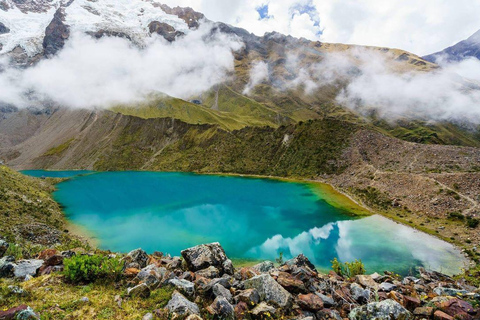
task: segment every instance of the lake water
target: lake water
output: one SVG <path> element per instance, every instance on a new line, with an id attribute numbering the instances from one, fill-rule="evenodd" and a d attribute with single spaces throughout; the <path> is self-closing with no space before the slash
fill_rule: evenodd
<path id="1" fill-rule="evenodd" d="M 19 172 L 23 173 L 23 174 L 27 175 L 40 178 L 43 177 L 62 178 L 66 178 L 92 173 L 95 171 L 81 170 L 61 171 L 39 170 L 24 170 Z"/>
<path id="2" fill-rule="evenodd" d="M 466 261 L 461 253 L 448 243 L 377 215 L 360 218 L 355 218 L 342 209 L 335 208 L 319 197 L 311 185 L 263 179 L 177 173 L 142 172 L 105 172 L 79 176 L 60 184 L 53 197 L 64 206 L 66 215 L 72 222 L 85 228 L 98 238 L 101 248 L 124 252 L 140 247 L 149 252 L 160 251 L 178 256 L 181 250 L 201 243 L 220 242 L 225 249 L 229 257 L 238 259 L 273 260 L 282 252 L 285 259 L 304 253 L 319 269 L 329 269 L 333 258 L 338 257 L 342 262 L 361 258 L 369 272 L 389 270 L 406 275 L 419 265 L 447 273 L 458 273 Z"/>

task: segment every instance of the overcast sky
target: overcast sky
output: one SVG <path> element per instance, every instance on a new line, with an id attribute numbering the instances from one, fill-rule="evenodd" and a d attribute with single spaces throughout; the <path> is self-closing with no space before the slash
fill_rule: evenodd
<path id="1" fill-rule="evenodd" d="M 421 55 L 436 52 L 467 38 L 480 28 L 480 0 L 163 0 L 162 2 L 172 5 L 189 6 L 203 13 L 211 20 L 220 21 L 244 28 L 261 36 L 266 32 L 275 31 L 313 40 L 400 48 Z"/>

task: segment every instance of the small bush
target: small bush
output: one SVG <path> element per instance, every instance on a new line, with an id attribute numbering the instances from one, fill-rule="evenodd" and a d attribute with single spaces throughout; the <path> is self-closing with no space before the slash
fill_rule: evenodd
<path id="1" fill-rule="evenodd" d="M 337 260 L 337 258 L 333 258 L 335 259 L 332 261 L 332 269 L 338 274 L 345 277 L 350 278 L 354 277 L 357 275 L 365 274 L 366 270 L 364 265 L 361 260 L 356 260 L 352 262 L 348 262 L 342 263 Z"/>
<path id="2" fill-rule="evenodd" d="M 480 220 L 475 218 L 467 217 L 467 221 L 466 223 L 469 228 L 477 228 L 480 223 Z"/>
<path id="3" fill-rule="evenodd" d="M 117 259 L 96 255 L 89 256 L 87 255 L 77 255 L 64 260 L 64 274 L 67 281 L 74 283 L 90 283 L 96 281 L 97 279 L 116 280 L 120 277 L 123 267 L 123 262 Z"/>
<path id="4" fill-rule="evenodd" d="M 465 220 L 465 216 L 462 213 L 458 212 L 450 212 L 448 215 L 448 219 L 455 220 L 463 220 L 461 221 Z"/>

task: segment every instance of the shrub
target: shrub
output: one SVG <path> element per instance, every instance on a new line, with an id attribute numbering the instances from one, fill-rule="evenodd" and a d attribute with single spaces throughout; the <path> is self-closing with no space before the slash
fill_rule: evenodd
<path id="1" fill-rule="evenodd" d="M 361 260 L 356 260 L 352 262 L 348 262 L 342 263 L 337 260 L 337 258 L 333 258 L 335 259 L 332 261 L 332 269 L 338 274 L 345 277 L 350 278 L 354 277 L 357 275 L 365 274 L 366 271 L 364 265 Z"/>
<path id="2" fill-rule="evenodd" d="M 74 283 L 88 283 L 96 281 L 97 279 L 114 280 L 118 280 L 123 268 L 123 264 L 120 260 L 97 255 L 87 256 L 89 255 L 77 255 L 64 260 L 64 274 L 67 281 Z"/>
<path id="3" fill-rule="evenodd" d="M 480 223 L 480 220 L 475 218 L 467 217 L 467 221 L 466 223 L 469 228 L 477 228 Z"/>
<path id="4" fill-rule="evenodd" d="M 455 220 L 464 220 L 465 218 L 465 217 L 462 213 L 458 212 L 450 212 L 448 215 L 448 219 Z"/>

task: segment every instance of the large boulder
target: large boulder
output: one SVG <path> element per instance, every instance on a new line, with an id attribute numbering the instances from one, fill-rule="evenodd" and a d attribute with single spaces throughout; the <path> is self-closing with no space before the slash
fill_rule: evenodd
<path id="1" fill-rule="evenodd" d="M 195 287 L 193 283 L 187 280 L 183 279 L 178 279 L 174 278 L 169 281 L 169 283 L 176 287 L 179 291 L 186 295 L 192 298 L 195 294 Z"/>
<path id="2" fill-rule="evenodd" d="M 314 312 L 321 310 L 324 307 L 322 299 L 316 295 L 312 293 L 308 293 L 310 294 L 302 294 L 298 295 L 296 302 L 303 310 L 306 310 Z"/>
<path id="3" fill-rule="evenodd" d="M 35 276 L 44 263 L 44 261 L 42 260 L 37 259 L 33 259 L 31 260 L 21 260 L 17 262 L 15 267 L 14 268 L 14 276 L 17 278 L 25 279 L 25 277 L 30 276 Z"/>
<path id="4" fill-rule="evenodd" d="M 370 291 L 367 289 L 363 289 L 360 285 L 356 283 L 352 283 L 350 287 L 350 291 L 352 296 L 354 300 L 362 304 L 368 302 L 368 301 L 370 297 Z"/>
<path id="5" fill-rule="evenodd" d="M 5 254 L 9 247 L 9 246 L 8 242 L 4 241 L 5 240 L 0 239 L 0 258 L 2 258 Z"/>
<path id="6" fill-rule="evenodd" d="M 311 263 L 307 257 L 302 254 L 301 254 L 296 257 L 285 262 L 284 265 L 286 265 L 290 267 L 294 266 L 299 267 L 307 267 L 313 271 L 317 271 L 316 270 L 315 266 Z"/>
<path id="7" fill-rule="evenodd" d="M 171 300 L 168 303 L 166 307 L 171 313 L 175 313 L 181 315 L 192 315 L 190 314 L 200 315 L 200 311 L 198 306 L 194 303 L 190 301 L 181 294 L 179 292 L 175 291 L 172 296 Z"/>
<path id="8" fill-rule="evenodd" d="M 212 287 L 212 291 L 215 297 L 222 297 L 224 298 L 231 303 L 233 299 L 232 300 L 232 296 L 231 292 L 219 283 L 217 283 Z"/>
<path id="9" fill-rule="evenodd" d="M 127 263 L 126 268 L 133 268 L 140 269 L 144 268 L 148 265 L 149 259 L 149 257 L 145 251 L 139 248 L 131 251 L 127 255 L 124 259 Z"/>
<path id="10" fill-rule="evenodd" d="M 26 305 L 20 305 L 20 306 L 4 310 L 0 310 L 0 319 L 4 320 L 17 319 L 39 319 L 38 315 L 35 314 L 31 308 Z"/>
<path id="11" fill-rule="evenodd" d="M 149 298 L 151 291 L 147 284 L 143 283 L 131 288 L 128 288 L 127 291 L 127 295 L 131 297 Z"/>
<path id="12" fill-rule="evenodd" d="M 266 274 L 261 274 L 263 275 L 256 276 L 250 279 L 244 281 L 244 285 L 245 289 L 256 289 L 262 301 L 274 303 L 279 306 L 283 308 L 288 307 L 291 305 L 293 299 L 290 293 L 274 280 L 270 275 Z"/>
<path id="13" fill-rule="evenodd" d="M 209 307 L 208 309 L 220 319 L 225 320 L 232 320 L 235 318 L 235 314 L 234 307 L 230 304 L 228 300 L 223 297 L 217 297 Z"/>
<path id="14" fill-rule="evenodd" d="M 267 273 L 271 270 L 275 268 L 274 263 L 270 261 L 264 261 L 253 266 L 252 268 L 256 271 L 260 273 Z"/>
<path id="15" fill-rule="evenodd" d="M 14 269 L 16 265 L 15 262 L 14 264 L 15 258 L 12 256 L 5 256 L 7 257 L 0 258 L 0 278 L 5 277 L 13 277 L 14 273 Z"/>
<path id="16" fill-rule="evenodd" d="M 216 268 L 223 274 L 225 273 L 230 275 L 234 275 L 234 269 L 231 260 L 227 258 L 224 250 L 219 243 L 213 243 L 209 244 L 205 244 L 196 246 L 182 251 L 181 253 L 186 262 L 189 269 L 194 272 L 204 269 L 212 266 Z"/>
<path id="17" fill-rule="evenodd" d="M 412 314 L 396 301 L 389 299 L 381 302 L 373 302 L 363 306 L 355 308 L 350 312 L 349 317 L 350 320 L 406 320 L 413 319 Z"/>

